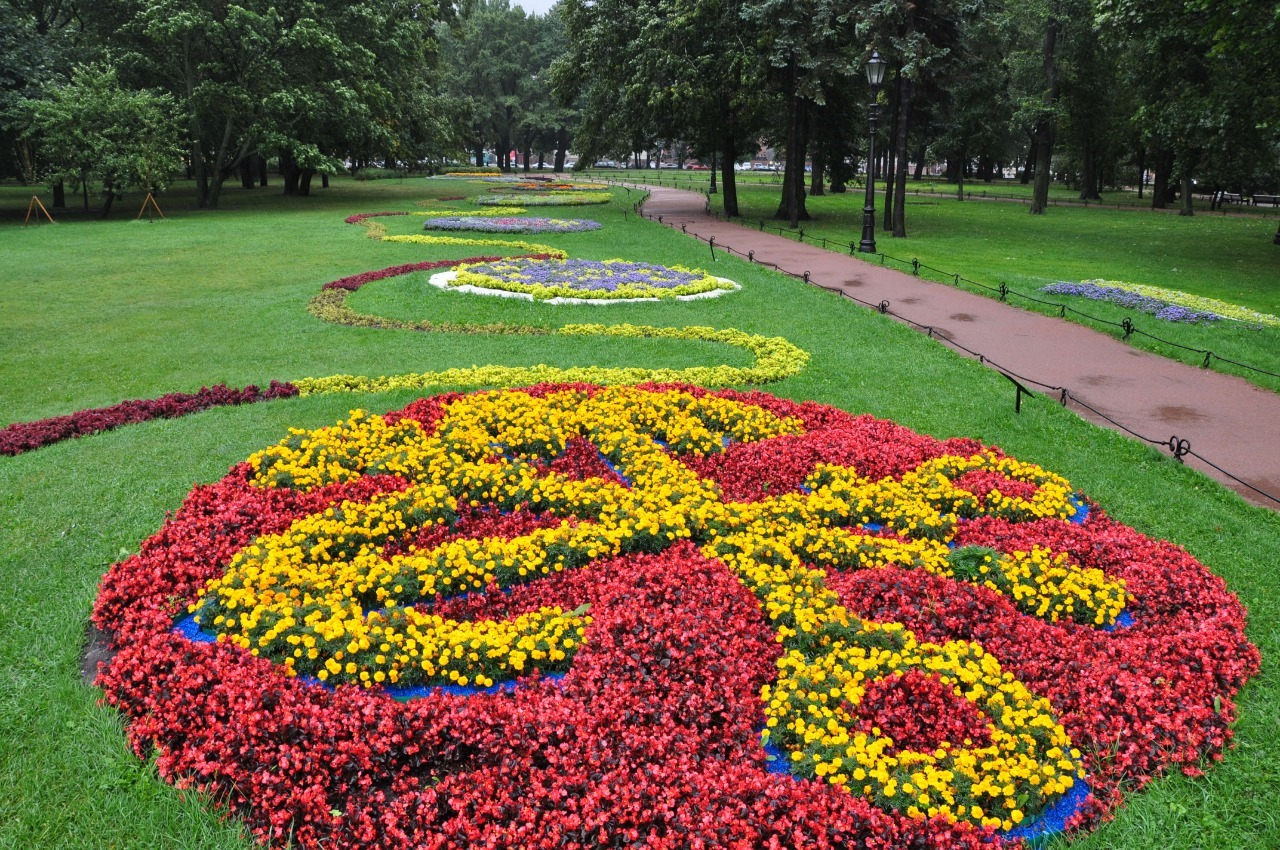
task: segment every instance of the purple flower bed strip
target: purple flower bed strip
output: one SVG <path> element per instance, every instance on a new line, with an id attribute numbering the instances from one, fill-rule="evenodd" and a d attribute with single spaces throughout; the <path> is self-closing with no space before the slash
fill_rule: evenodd
<path id="1" fill-rule="evenodd" d="M 1176 305 L 1123 289 L 1090 283 L 1079 283 L 1059 282 L 1042 287 L 1041 291 L 1048 293 L 1083 297 L 1091 300 L 1112 302 L 1117 305 L 1150 314 L 1162 320 L 1187 323 L 1196 323 L 1216 321 L 1223 319 L 1221 315 L 1206 311 L 1199 311 Z"/>
<path id="2" fill-rule="evenodd" d="M 495 218 L 447 216 L 427 219 L 424 223 L 424 230 L 449 230 L 456 231 L 469 230 L 483 232 L 516 233 L 570 233 L 597 230 L 601 228 L 601 224 L 593 220 L 545 218 L 535 217 L 503 217 Z"/>

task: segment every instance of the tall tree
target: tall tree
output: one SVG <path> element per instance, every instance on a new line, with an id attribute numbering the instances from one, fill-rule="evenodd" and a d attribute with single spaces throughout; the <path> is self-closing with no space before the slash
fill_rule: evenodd
<path id="1" fill-rule="evenodd" d="M 138 79 L 164 86 L 186 110 L 189 155 L 201 207 L 216 207 L 225 178 L 245 159 L 259 151 L 277 155 L 304 173 L 332 164 L 336 137 L 349 137 L 374 126 L 404 102 L 394 82 L 413 72 L 425 74 L 431 29 L 439 13 L 436 6 L 399 0 L 360 0 L 354 3 L 322 0 L 246 0 L 234 5 L 218 0 L 122 0 L 118 3 L 85 5 L 84 12 L 92 27 Z M 389 52 L 400 61 L 377 61 Z"/>
<path id="2" fill-rule="evenodd" d="M 75 4 L 69 0 L 10 0 L 0 4 L 0 176 L 17 176 L 26 186 L 36 182 L 41 169 L 39 153 L 33 137 L 22 132 L 22 117 L 13 112 L 20 101 L 40 97 L 42 92 L 70 82 L 70 70 L 77 61 L 88 61 L 92 56 L 83 48 L 80 23 L 75 14 Z M 64 206 L 63 183 L 53 182 L 53 204 L 56 208 Z"/>
<path id="3" fill-rule="evenodd" d="M 48 178 L 53 181 L 76 180 L 81 184 L 85 212 L 89 211 L 89 184 L 101 185 L 105 198 L 102 213 L 104 217 L 109 213 L 114 199 L 121 190 L 132 187 L 148 191 L 160 190 L 180 164 L 181 146 L 174 102 L 168 94 L 144 90 L 136 91 L 121 88 L 114 70 L 104 66 L 77 67 L 69 83 L 51 88 L 40 98 L 21 101 L 14 110 L 21 120 L 23 137 L 38 141 Z"/>
<path id="4" fill-rule="evenodd" d="M 1135 118 L 1149 147 L 1157 151 L 1153 205 L 1162 206 L 1168 197 L 1161 184 L 1173 178 L 1181 181 L 1182 215 L 1192 215 L 1191 199 L 1194 174 L 1208 174 L 1212 181 L 1244 182 L 1248 163 L 1267 162 L 1273 169 L 1276 164 L 1276 146 L 1280 141 L 1280 109 L 1274 83 L 1274 57 L 1280 49 L 1280 16 L 1268 5 L 1231 0 L 1211 3 L 1200 0 L 1097 0 L 1097 18 L 1105 27 L 1114 49 L 1125 50 L 1132 84 L 1140 94 Z"/>
<path id="5" fill-rule="evenodd" d="M 781 200 L 774 218 L 787 220 L 794 229 L 800 221 L 810 219 L 805 204 L 805 165 L 812 109 L 825 103 L 824 87 L 842 82 L 851 83 L 860 73 L 870 47 L 863 52 L 850 46 L 860 44 L 854 8 L 838 0 L 745 0 L 741 16 L 756 28 L 758 50 L 768 64 L 769 78 L 784 107 L 785 121 L 782 134 L 785 162 Z"/>
<path id="6" fill-rule="evenodd" d="M 964 34 L 965 26 L 976 19 L 983 7 L 981 0 L 881 0 L 870 5 L 857 28 L 859 42 L 871 41 L 896 71 L 894 78 L 894 129 L 891 153 L 894 170 L 886 179 L 893 179 L 892 236 L 900 238 L 905 237 L 905 185 L 909 160 L 908 147 L 912 115 L 917 96 L 934 88 L 936 82 L 965 51 Z"/>

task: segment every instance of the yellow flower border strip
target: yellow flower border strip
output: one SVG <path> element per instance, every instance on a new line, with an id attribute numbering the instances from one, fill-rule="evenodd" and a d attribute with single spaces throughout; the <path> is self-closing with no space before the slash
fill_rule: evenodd
<path id="1" fill-rule="evenodd" d="M 720 343 L 744 349 L 756 357 L 752 366 L 695 366 L 682 369 L 630 367 L 555 367 L 542 364 L 524 367 L 495 365 L 464 367 L 380 377 L 340 375 L 291 381 L 301 396 L 338 392 L 386 392 L 391 390 L 481 386 L 510 387 L 532 384 L 585 382 L 611 386 L 649 382 L 666 383 L 684 382 L 702 386 L 717 386 L 768 383 L 784 379 L 800 372 L 808 362 L 810 355 L 783 338 L 755 335 L 734 329 L 719 330 L 707 327 L 668 328 L 630 325 L 573 324 L 551 331 L 555 335 L 678 339 Z"/>
<path id="2" fill-rule="evenodd" d="M 555 367 L 542 364 L 523 367 L 494 365 L 466 367 L 379 377 L 342 375 L 291 381 L 301 396 L 335 392 L 374 392 L 435 387 L 509 387 L 546 382 L 585 382 L 611 386 L 649 382 L 682 382 L 705 387 L 770 383 L 798 374 L 808 364 L 809 354 L 781 337 L 767 337 L 732 329 L 718 329 L 702 326 L 670 328 L 635 325 L 572 324 L 556 329 L 500 323 L 479 325 L 461 323 L 409 322 L 356 313 L 346 305 L 348 290 L 324 290 L 310 301 L 307 309 L 319 319 L 345 325 L 400 330 L 547 335 L 616 337 L 688 340 L 718 343 L 744 349 L 756 359 L 752 366 L 740 367 L 726 365 L 689 367 L 684 369 L 629 367 Z M 565 258 L 568 253 L 552 247 L 523 241 L 418 235 L 388 236 L 378 216 L 367 216 L 356 221 L 367 229 L 365 234 L 380 241 L 430 245 L 467 245 L 501 247 Z M 521 207 L 505 207 L 460 214 L 487 215 L 524 213 Z M 441 215 L 441 211 L 409 213 L 416 216 Z"/>

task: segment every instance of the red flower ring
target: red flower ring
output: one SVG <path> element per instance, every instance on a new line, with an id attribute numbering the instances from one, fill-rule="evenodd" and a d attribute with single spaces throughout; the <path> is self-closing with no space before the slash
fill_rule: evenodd
<path id="1" fill-rule="evenodd" d="M 947 647 L 978 653 L 1000 681 L 1046 700 L 1088 778 L 1061 798 L 1091 792 L 1068 825 L 1088 825 L 1120 802 L 1119 785 L 1139 786 L 1174 766 L 1193 774 L 1229 740 L 1235 691 L 1259 668 L 1258 651 L 1244 638 L 1244 609 L 1219 580 L 1182 550 L 1111 521 L 1094 505 L 1080 523 L 1057 516 L 1029 520 L 1006 507 L 1015 495 L 1024 507 L 1053 484 L 1034 484 L 1010 465 L 949 473 L 960 494 L 941 485 L 911 485 L 973 518 L 951 521 L 948 543 L 907 540 L 897 486 L 944 456 L 969 457 L 983 448 L 972 440 L 938 441 L 872 418 L 753 393 L 648 386 L 699 402 L 683 432 L 667 419 L 637 424 L 641 455 L 615 449 L 606 430 L 543 444 L 538 422 L 514 424 L 473 469 L 526 469 L 523 486 L 587 481 L 582 491 L 628 495 L 675 480 L 684 499 L 697 479 L 719 487 L 715 503 L 671 502 L 684 510 L 623 523 L 618 550 L 563 564 L 530 580 L 492 579 L 480 593 L 441 595 L 421 609 L 450 622 L 507 622 L 550 607 L 589 605 L 589 626 L 558 683 L 530 673 L 514 691 L 466 696 L 441 693 L 401 703 L 376 687 L 322 687 L 291 675 L 274 649 L 255 657 L 230 640 L 200 644 L 174 633 L 174 623 L 254 547 L 265 548 L 336 505 L 348 512 L 411 495 L 430 471 L 413 473 L 411 449 L 308 488 L 260 487 L 263 461 L 238 465 L 216 484 L 197 487 L 157 533 L 105 576 L 93 618 L 118 651 L 99 676 L 109 701 L 127 715 L 130 744 L 141 758 L 154 751 L 163 777 L 225 798 L 262 842 L 312 847 L 865 846 L 988 847 L 994 830 L 939 813 L 909 812 L 899 774 L 895 799 L 836 781 L 781 775 L 787 756 L 835 775 L 817 742 L 769 762 L 761 742 L 768 688 L 781 689 L 787 659 L 871 658 L 878 643 L 925 660 L 804 704 L 828 707 L 849 735 L 888 758 L 920 759 L 964 741 L 978 749 L 1004 733 L 989 701 L 948 683 L 973 667 L 939 668 Z M 995 550 L 987 564 L 1040 547 L 1076 571 L 1094 569 L 1122 586 L 1132 625 L 1107 631 L 1077 617 L 1040 618 L 975 574 L 941 568 L 929 553 L 985 552 Z M 474 498 L 451 522 L 400 531 L 379 542 L 376 556 L 393 565 L 443 548 L 609 529 L 608 510 L 522 507 L 501 512 Z M 841 484 L 821 464 L 854 471 L 878 493 L 875 536 L 833 521 L 826 550 L 787 527 L 786 504 L 826 508 Z M 384 420 L 430 441 L 473 426 L 460 412 L 491 397 L 448 394 L 418 401 Z M 525 390 L 530 405 L 573 389 L 580 409 L 609 404 L 608 389 L 546 386 Z M 760 576 L 776 567 L 808 601 L 779 615 L 780 588 Z M 808 655 L 794 653 L 807 627 L 784 617 L 813 611 L 827 618 Z M 846 544 L 886 560 L 861 569 L 836 556 Z M 732 531 L 733 512 L 766 519 L 745 537 Z M 279 449 L 272 470 L 297 472 L 300 454 Z M 746 437 L 763 411 L 774 417 L 774 436 Z M 784 552 L 801 552 L 817 569 L 794 569 Z M 672 477 L 646 478 L 646 456 Z M 914 562 L 887 554 L 911 545 Z M 846 609 L 854 619 L 838 628 L 833 618 Z M 642 454 L 657 439 L 661 457 Z"/>

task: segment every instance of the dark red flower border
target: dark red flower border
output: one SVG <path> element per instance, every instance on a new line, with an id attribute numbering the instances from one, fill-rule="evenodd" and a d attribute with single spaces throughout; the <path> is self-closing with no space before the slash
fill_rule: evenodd
<path id="1" fill-rule="evenodd" d="M 170 392 L 158 398 L 127 400 L 108 407 L 81 410 L 74 413 L 27 422 L 13 423 L 0 429 L 0 455 L 17 455 L 70 439 L 111 430 L 122 426 L 164 418 L 177 418 L 216 407 L 240 405 L 298 396 L 298 390 L 291 383 L 272 380 L 265 391 L 252 384 L 239 389 L 220 384 L 202 388 L 196 393 Z M 355 291 L 370 282 L 414 272 L 453 267 L 463 263 L 490 262 L 505 258 L 497 256 L 480 256 L 470 258 L 403 264 L 349 276 L 326 283 L 321 289 Z M 351 217 L 347 221 L 360 220 L 364 217 L 402 214 L 398 213 L 374 213 Z M 548 254 L 521 255 L 530 259 L 550 259 Z"/>
<path id="2" fill-rule="evenodd" d="M 449 617 L 507 617 L 545 605 L 590 602 L 594 621 L 570 671 L 559 684 L 531 678 L 509 695 L 436 696 L 405 703 L 347 686 L 334 692 L 283 677 L 273 664 L 223 644 L 194 644 L 172 633 L 173 621 L 238 548 L 328 504 L 405 486 L 399 479 L 382 475 L 305 494 L 251 487 L 242 463 L 218 483 L 195 488 L 175 515 L 131 557 L 106 573 L 92 619 L 119 651 L 99 676 L 108 701 L 125 713 L 130 744 L 139 757 L 155 756 L 160 775 L 182 787 L 198 787 L 228 804 L 263 842 L 311 847 L 848 847 L 986 848 L 996 837 L 968 826 L 891 815 L 825 783 L 769 774 L 759 739 L 759 687 L 773 676 L 777 647 L 754 599 L 723 566 L 683 543 L 662 554 L 618 559 L 517 588 L 447 601 L 437 611 Z M 1118 524 L 1093 505 L 1087 522 L 979 520 L 963 525 L 958 543 L 1002 549 L 1048 544 L 1127 582 L 1135 625 L 1113 632 L 1034 620 L 990 590 L 920 572 L 890 569 L 828 574 L 844 605 L 865 618 L 901 621 L 923 640 L 977 640 L 1032 691 L 1048 697 L 1082 754 L 1093 796 L 1071 825 L 1088 825 L 1118 805 L 1122 793 L 1173 767 L 1195 775 L 1230 741 L 1236 691 L 1259 667 L 1259 652 L 1244 636 L 1244 609 L 1219 579 L 1183 550 Z M 715 392 L 804 420 L 808 434 L 731 447 L 698 470 L 743 498 L 779 492 L 820 459 L 850 464 L 896 476 L 929 458 L 977 444 L 970 440 L 938 441 L 884 421 L 757 393 Z M 433 429 L 450 394 L 412 403 L 400 413 Z"/>
<path id="3" fill-rule="evenodd" d="M 203 387 L 195 393 L 172 392 L 155 399 L 127 400 L 108 407 L 83 410 L 71 414 L 22 423 L 14 423 L 0 429 L 0 455 L 16 455 L 68 439 L 115 429 L 121 426 L 163 418 L 176 418 L 216 407 L 240 405 L 296 396 L 299 392 L 292 384 L 272 381 L 265 391 L 253 384 L 239 389 L 220 384 L 210 387 Z"/>

